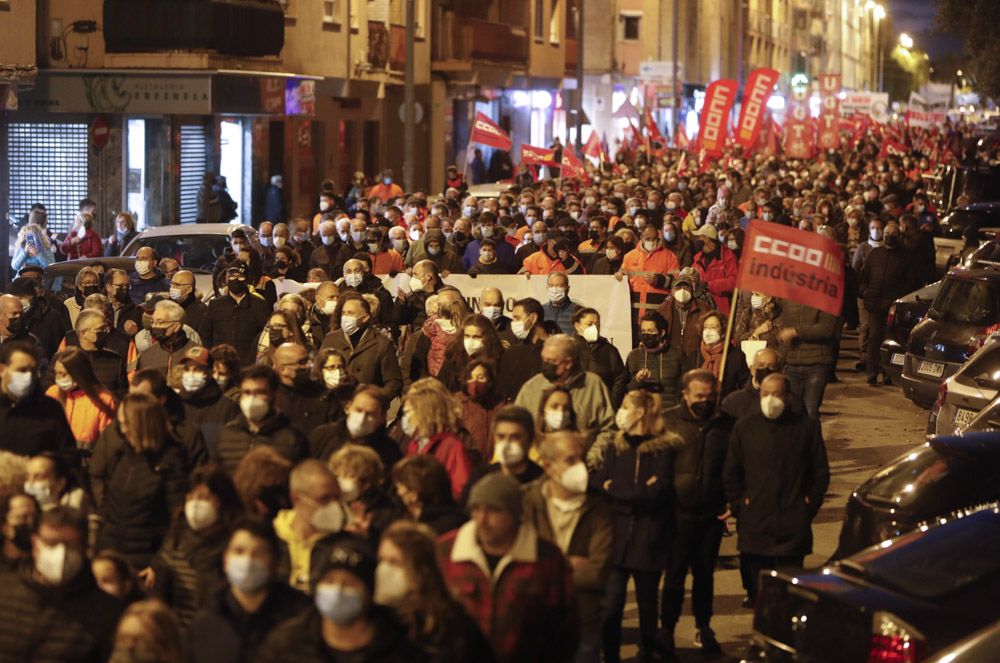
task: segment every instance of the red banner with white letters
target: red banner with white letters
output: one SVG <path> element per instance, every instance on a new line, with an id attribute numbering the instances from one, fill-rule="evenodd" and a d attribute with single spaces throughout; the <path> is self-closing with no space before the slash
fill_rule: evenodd
<path id="1" fill-rule="evenodd" d="M 844 289 L 844 271 L 843 252 L 838 244 L 821 234 L 769 222 L 750 221 L 735 287 L 789 300 L 839 316 L 842 308 Z"/>
<path id="2" fill-rule="evenodd" d="M 521 149 L 521 162 L 525 164 L 559 167 L 555 160 L 555 150 L 551 149 L 528 145 L 529 144 L 522 144 Z"/>
<path id="3" fill-rule="evenodd" d="M 738 84 L 735 80 L 723 79 L 711 83 L 707 89 L 700 118 L 699 140 L 697 151 L 708 158 L 720 155 L 724 150 L 730 111 L 735 100 Z"/>
<path id="4" fill-rule="evenodd" d="M 807 159 L 812 157 L 814 145 L 813 134 L 813 124 L 809 114 L 808 102 L 803 91 L 795 91 L 788 98 L 788 110 L 783 132 L 784 138 L 783 147 L 786 157 L 794 159 Z"/>
<path id="5" fill-rule="evenodd" d="M 588 178 L 583 164 L 571 147 L 567 146 L 563 150 L 561 161 L 561 177 L 565 179 L 579 178 L 586 181 Z"/>
<path id="6" fill-rule="evenodd" d="M 477 112 L 473 125 L 470 137 L 470 143 L 482 144 L 491 147 L 507 151 L 511 150 L 512 142 L 509 136 L 502 128 L 481 112 Z"/>
<path id="7" fill-rule="evenodd" d="M 823 74 L 819 76 L 820 108 L 817 130 L 817 148 L 822 149 L 839 149 L 840 143 L 839 123 L 840 119 L 840 101 L 838 95 L 841 88 L 841 74 Z"/>
<path id="8" fill-rule="evenodd" d="M 750 148 L 754 146 L 764 123 L 766 112 L 766 105 L 780 76 L 777 70 L 765 68 L 758 68 L 750 73 L 744 90 L 742 106 L 735 132 L 735 142 L 746 148 Z"/>

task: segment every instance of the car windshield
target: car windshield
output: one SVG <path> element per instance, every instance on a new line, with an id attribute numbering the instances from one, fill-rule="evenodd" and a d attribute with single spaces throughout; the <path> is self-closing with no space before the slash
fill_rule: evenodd
<path id="1" fill-rule="evenodd" d="M 970 358 L 954 378 L 962 383 L 971 386 L 979 385 L 994 388 L 1000 385 L 1000 342 L 992 341 Z"/>
<path id="2" fill-rule="evenodd" d="M 908 506 L 921 495 L 923 489 L 941 480 L 956 470 L 959 465 L 965 462 L 959 458 L 950 458 L 941 456 L 926 443 L 924 446 L 900 458 L 873 476 L 865 486 L 864 496 L 867 500 L 895 505 L 902 507 Z"/>
<path id="3" fill-rule="evenodd" d="M 175 258 L 182 268 L 212 271 L 218 258 L 223 255 L 230 242 L 228 235 L 215 234 L 179 235 L 152 237 L 139 237 L 134 244 L 129 246 L 129 253 L 133 253 L 143 246 L 147 246 L 153 248 L 161 259 L 167 257 Z"/>
<path id="4" fill-rule="evenodd" d="M 977 265 L 993 265 L 1000 264 L 1000 242 L 994 239 L 984 243 L 969 255 L 963 262 L 966 267 L 971 268 Z"/>
<path id="5" fill-rule="evenodd" d="M 1000 321 L 1000 285 L 987 281 L 975 279 L 947 278 L 928 313 L 931 319 L 964 324 L 988 326 Z"/>

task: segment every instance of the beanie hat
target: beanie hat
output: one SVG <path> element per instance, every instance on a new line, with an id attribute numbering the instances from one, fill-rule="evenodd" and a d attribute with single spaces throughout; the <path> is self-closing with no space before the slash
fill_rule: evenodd
<path id="1" fill-rule="evenodd" d="M 468 501 L 468 505 L 470 509 L 476 506 L 485 506 L 510 513 L 520 522 L 522 512 L 522 493 L 520 483 L 516 480 L 499 472 L 493 472 L 481 479 L 472 487 Z"/>

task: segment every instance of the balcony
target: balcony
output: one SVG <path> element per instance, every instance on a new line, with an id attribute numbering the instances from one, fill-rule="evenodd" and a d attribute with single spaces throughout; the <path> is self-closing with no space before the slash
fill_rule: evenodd
<path id="1" fill-rule="evenodd" d="M 528 42 L 526 34 L 522 31 L 515 31 L 510 25 L 478 19 L 447 15 L 442 18 L 442 29 L 435 31 L 433 55 L 435 67 L 440 69 L 442 63 L 469 65 L 473 62 L 499 63 L 526 66 L 528 58 Z"/>
<path id="2" fill-rule="evenodd" d="M 578 60 L 579 41 L 574 38 L 565 38 L 565 66 L 567 74 L 575 74 L 577 70 L 579 58 Z"/>
<path id="3" fill-rule="evenodd" d="M 389 61 L 389 31 L 385 23 L 378 21 L 368 21 L 368 47 L 367 56 L 368 64 L 375 69 L 384 69 Z"/>

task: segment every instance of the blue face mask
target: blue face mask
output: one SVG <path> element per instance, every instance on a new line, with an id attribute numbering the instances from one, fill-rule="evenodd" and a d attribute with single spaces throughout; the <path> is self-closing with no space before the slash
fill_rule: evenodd
<path id="1" fill-rule="evenodd" d="M 349 624 L 357 619 L 362 613 L 364 609 L 364 596 L 362 592 L 356 589 L 330 584 L 319 584 L 316 589 L 315 600 L 316 607 L 322 616 L 339 625 Z"/>
<path id="2" fill-rule="evenodd" d="M 392 184 L 392 179 L 390 178 L 384 178 L 383 181 L 383 183 L 387 186 Z"/>

